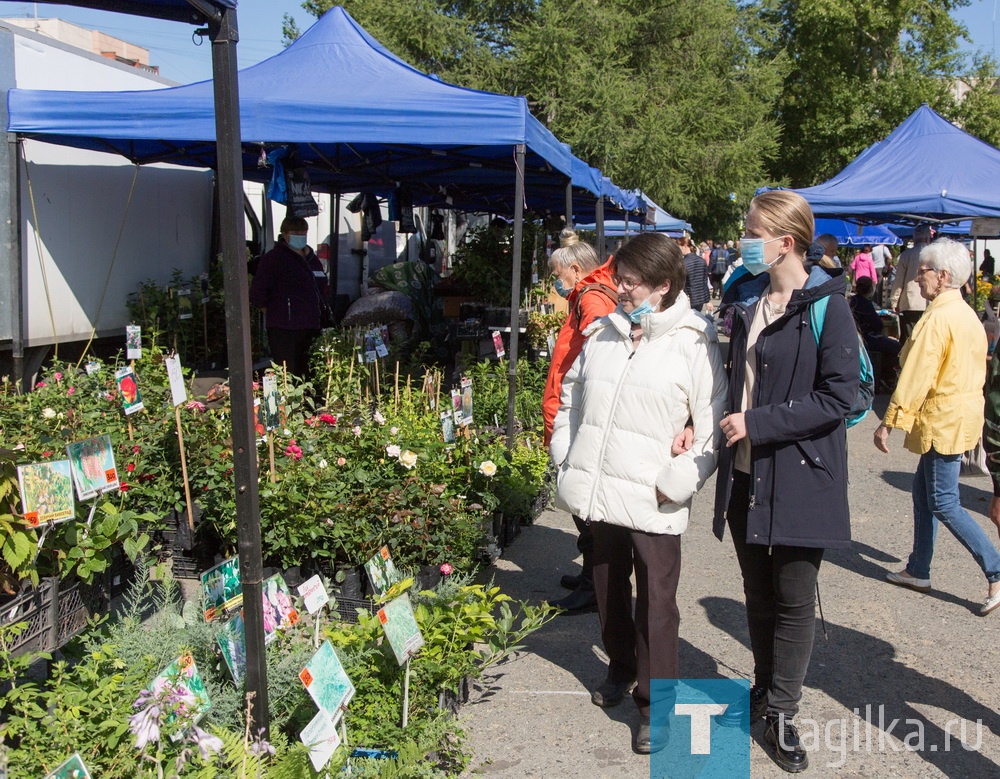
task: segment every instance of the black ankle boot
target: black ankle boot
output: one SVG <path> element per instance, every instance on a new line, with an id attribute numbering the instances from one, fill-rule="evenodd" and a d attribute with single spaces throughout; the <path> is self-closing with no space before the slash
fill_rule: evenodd
<path id="1" fill-rule="evenodd" d="M 801 746 L 798 732 L 791 719 L 783 715 L 778 716 L 768 715 L 767 720 L 767 727 L 764 740 L 774 749 L 774 758 L 779 767 L 787 772 L 794 773 L 805 771 L 808 767 L 808 757 L 806 752 Z"/>
<path id="2" fill-rule="evenodd" d="M 767 704 L 767 688 L 756 684 L 750 687 L 748 699 L 741 696 L 739 700 L 729 704 L 725 712 L 715 717 L 717 724 L 728 727 L 741 727 L 746 721 L 751 726 L 757 721 L 763 718 L 766 712 Z"/>
<path id="3" fill-rule="evenodd" d="M 568 574 L 562 576 L 560 580 L 560 585 L 564 588 L 570 590 L 575 590 L 580 586 L 582 579 L 582 575 L 572 575 Z"/>
<path id="4" fill-rule="evenodd" d="M 548 601 L 550 605 L 562 610 L 562 613 L 576 613 L 593 609 L 597 606 L 596 596 L 592 582 L 582 580 L 580 586 L 575 590 L 561 599 L 553 601 Z"/>

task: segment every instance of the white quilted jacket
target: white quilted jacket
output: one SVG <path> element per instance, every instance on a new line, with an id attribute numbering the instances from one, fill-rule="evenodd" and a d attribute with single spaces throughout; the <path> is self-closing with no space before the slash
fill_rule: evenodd
<path id="1" fill-rule="evenodd" d="M 727 382 L 714 326 L 708 318 L 693 311 L 684 292 L 669 309 L 642 317 L 643 337 L 634 352 L 629 339 L 630 323 L 620 307 L 588 327 L 586 345 L 563 381 L 560 409 L 555 420 L 549 453 L 558 468 L 556 505 L 577 516 L 656 534 L 681 534 L 686 530 L 692 498 L 716 468 L 716 450 L 722 439 L 719 427 L 727 394 Z M 694 446 L 682 455 L 671 455 L 671 443 L 690 418 L 694 425 Z M 657 505 L 656 489 L 670 500 Z"/>

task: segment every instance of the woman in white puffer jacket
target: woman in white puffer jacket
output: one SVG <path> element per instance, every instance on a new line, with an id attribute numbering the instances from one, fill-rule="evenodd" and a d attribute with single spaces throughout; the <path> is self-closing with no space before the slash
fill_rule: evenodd
<path id="1" fill-rule="evenodd" d="M 594 533 L 594 581 L 603 639 L 610 661 L 606 681 L 591 693 L 593 704 L 604 707 L 616 705 L 635 682 L 634 698 L 641 716 L 634 747 L 640 754 L 659 750 L 667 743 L 664 720 L 650 728 L 651 697 L 657 697 L 657 712 L 667 710 L 673 692 L 669 686 L 652 696 L 650 679 L 678 679 L 678 611 L 676 600 L 681 558 L 680 536 L 687 526 L 692 497 L 714 471 L 727 383 L 714 326 L 708 318 L 693 311 L 683 291 L 686 273 L 680 250 L 668 236 L 644 232 L 623 247 L 615 259 L 615 278 L 621 303 L 615 311 L 590 325 L 584 349 L 563 381 L 561 407 L 555 420 L 550 452 L 558 470 L 556 505 L 590 522 Z M 693 442 L 685 452 L 672 454 L 672 443 L 688 422 L 693 425 Z M 634 619 L 630 578 L 634 568 L 637 588 Z"/>

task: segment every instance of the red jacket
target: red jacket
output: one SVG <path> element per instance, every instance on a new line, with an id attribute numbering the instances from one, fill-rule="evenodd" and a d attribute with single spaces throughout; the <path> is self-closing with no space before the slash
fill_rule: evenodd
<path id="1" fill-rule="evenodd" d="M 544 425 L 544 444 L 548 446 L 552 433 L 553 423 L 560 406 L 560 396 L 563 379 L 582 350 L 585 340 L 583 331 L 594 320 L 606 315 L 616 308 L 617 302 L 597 288 L 590 289 L 580 298 L 581 289 L 591 284 L 602 284 L 612 289 L 617 289 L 612 280 L 611 258 L 579 281 L 567 298 L 569 305 L 569 313 L 557 336 L 542 401 L 542 409 Z"/>

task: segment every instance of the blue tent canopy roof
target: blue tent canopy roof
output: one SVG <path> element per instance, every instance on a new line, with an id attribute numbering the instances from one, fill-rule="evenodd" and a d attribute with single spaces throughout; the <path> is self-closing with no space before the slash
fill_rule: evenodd
<path id="1" fill-rule="evenodd" d="M 839 245 L 847 245 L 856 246 L 881 244 L 897 245 L 903 243 L 898 235 L 886 225 L 861 225 L 843 220 L 827 218 L 816 218 L 815 223 L 815 236 L 830 234 L 836 236 Z"/>
<path id="2" fill-rule="evenodd" d="M 296 143 L 315 188 L 337 192 L 370 191 L 386 194 L 402 181 L 411 186 L 415 203 L 450 205 L 509 213 L 513 211 L 514 145 L 526 144 L 525 198 L 530 206 L 562 211 L 566 180 L 601 196 L 601 181 L 582 174 L 581 163 L 529 112 L 526 99 L 478 91 L 448 84 L 419 72 L 380 45 L 341 8 L 335 6 L 286 50 L 239 73 L 243 169 L 249 178 L 266 179 L 271 172 L 256 169 L 261 149 Z M 205 167 L 215 167 L 215 121 L 212 82 L 208 81 L 166 89 L 123 93 L 10 90 L 8 130 L 55 143 L 122 154 L 136 163 L 167 162 Z"/>
<path id="3" fill-rule="evenodd" d="M 1000 150 L 990 146 L 953 125 L 925 104 L 916 110 L 885 139 L 867 149 L 832 179 L 817 186 L 795 190 L 809 202 L 816 215 L 854 218 L 874 222 L 929 220 L 945 221 L 977 216 L 1000 217 Z"/>

